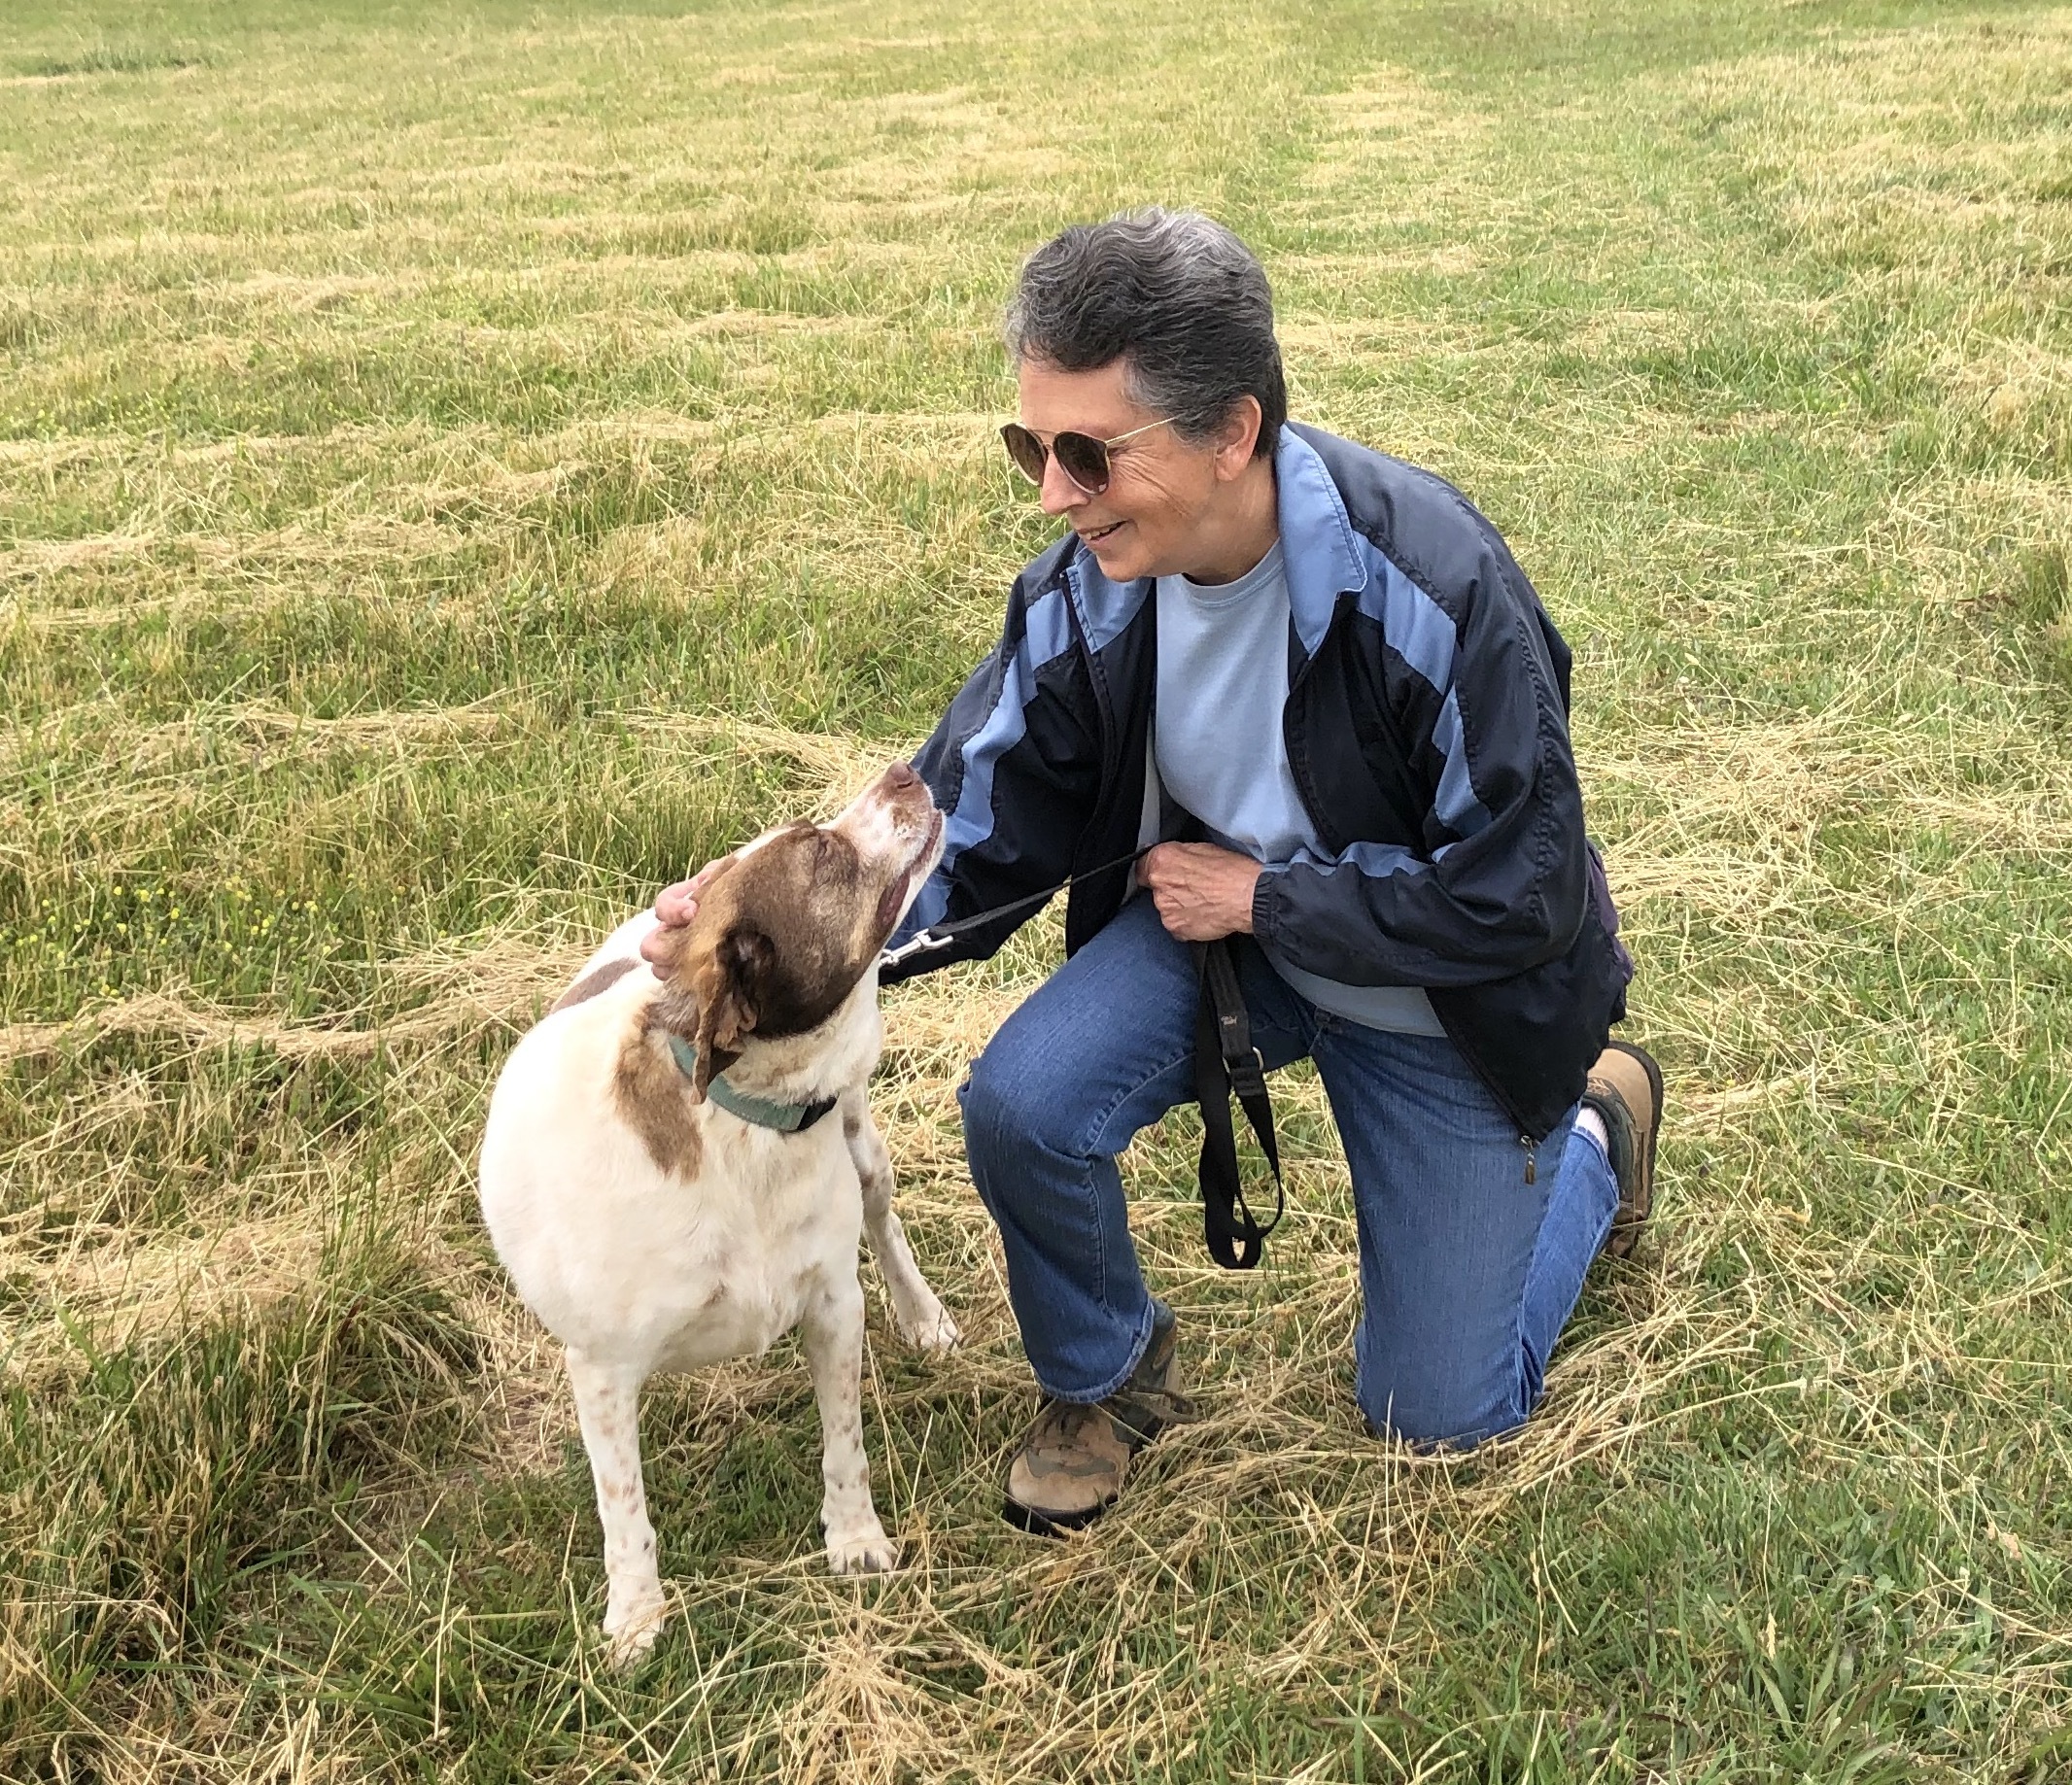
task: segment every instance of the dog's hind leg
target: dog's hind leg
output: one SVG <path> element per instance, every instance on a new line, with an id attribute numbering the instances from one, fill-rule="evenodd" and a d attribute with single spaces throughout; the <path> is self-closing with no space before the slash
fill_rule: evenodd
<path id="1" fill-rule="evenodd" d="M 925 1353 L 943 1353 L 954 1346 L 960 1335 L 955 1322 L 920 1273 L 892 1204 L 893 1173 L 889 1154 L 860 1093 L 844 1104 L 845 1140 L 860 1179 L 866 1230 L 870 1246 L 887 1287 L 902 1336 Z"/>
<path id="2" fill-rule="evenodd" d="M 610 1661 L 620 1668 L 634 1664 L 651 1648 L 666 1620 L 667 1608 L 659 1580 L 655 1536 L 647 1516 L 639 1433 L 639 1397 L 643 1372 L 593 1362 L 570 1349 L 567 1360 L 581 1429 L 591 1464 L 603 1530 L 608 1589 L 604 1631 L 610 1643 Z"/>
<path id="3" fill-rule="evenodd" d="M 883 1529 L 873 1501 L 861 1425 L 860 1385 L 864 1322 L 862 1292 L 852 1273 L 809 1308 L 802 1322 L 804 1343 L 816 1392 L 823 1433 L 823 1527 L 830 1568 L 837 1574 L 885 1571 L 896 1565 L 899 1550 Z"/>

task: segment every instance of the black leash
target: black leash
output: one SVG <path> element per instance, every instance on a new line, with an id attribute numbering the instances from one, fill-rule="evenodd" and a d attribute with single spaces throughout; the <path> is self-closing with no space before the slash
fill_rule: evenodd
<path id="1" fill-rule="evenodd" d="M 1227 1270 L 1253 1269 L 1260 1263 L 1264 1241 L 1285 1213 L 1285 1189 L 1262 1057 L 1251 1040 L 1248 1012 L 1228 939 L 1194 945 L 1202 992 L 1197 1011 L 1194 1075 L 1204 1132 L 1198 1169 L 1206 1246 L 1216 1262 Z M 1229 1099 L 1234 1092 L 1271 1170 L 1276 1196 L 1272 1219 L 1261 1225 L 1249 1210 L 1240 1177 Z"/>
<path id="2" fill-rule="evenodd" d="M 1198 1167 L 1207 1251 L 1226 1269 L 1252 1269 L 1260 1263 L 1264 1240 L 1285 1213 L 1285 1188 L 1262 1060 L 1250 1036 L 1249 1015 L 1228 940 L 1193 944 L 1202 989 L 1196 1021 L 1194 1080 L 1205 1131 Z M 931 925 L 880 957 L 880 966 L 894 965 L 914 955 L 948 946 L 960 936 L 1040 904 L 1079 881 L 1135 863 L 1152 845 L 1146 845 L 1037 892 L 967 917 Z M 1272 1219 L 1261 1226 L 1244 1197 L 1229 1102 L 1234 1093 L 1272 1171 L 1276 1202 Z"/>
<path id="3" fill-rule="evenodd" d="M 1155 844 L 1146 844 L 1127 854 L 1070 876 L 1064 880 L 1037 892 L 960 919 L 934 924 L 920 931 L 898 947 L 882 952 L 878 963 L 881 967 L 898 964 L 915 954 L 948 946 L 961 935 L 992 923 L 1013 912 L 1037 906 L 1081 881 L 1136 862 Z"/>

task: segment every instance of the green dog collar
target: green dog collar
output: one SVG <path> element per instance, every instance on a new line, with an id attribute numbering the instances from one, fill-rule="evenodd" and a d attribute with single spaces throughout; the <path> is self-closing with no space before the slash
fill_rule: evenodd
<path id="1" fill-rule="evenodd" d="M 838 1099 L 832 1097 L 808 1103 L 786 1103 L 757 1097 L 731 1087 L 721 1074 L 710 1079 L 706 1091 L 711 1101 L 740 1119 L 785 1135 L 809 1129 L 835 1109 Z M 673 1056 L 685 1078 L 695 1081 L 697 1062 L 695 1050 L 681 1037 L 672 1034 L 667 1037 Z"/>

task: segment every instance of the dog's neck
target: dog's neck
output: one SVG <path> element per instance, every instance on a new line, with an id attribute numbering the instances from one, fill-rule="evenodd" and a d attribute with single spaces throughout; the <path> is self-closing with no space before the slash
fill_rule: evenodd
<path id="1" fill-rule="evenodd" d="M 831 1016 L 806 1034 L 774 1039 L 747 1034 L 737 1057 L 723 1067 L 728 1085 L 740 1092 L 777 1104 L 807 1103 L 837 1096 L 867 1081 L 882 1047 L 882 1030 L 878 1005 L 878 971 L 875 963 Z M 694 1045 L 699 1016 L 695 1004 L 663 989 L 650 1000 L 645 1025 Z"/>

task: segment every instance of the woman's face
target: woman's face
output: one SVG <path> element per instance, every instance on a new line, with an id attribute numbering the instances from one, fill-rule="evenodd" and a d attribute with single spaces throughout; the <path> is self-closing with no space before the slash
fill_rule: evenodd
<path id="1" fill-rule="evenodd" d="M 1204 542 L 1218 534 L 1219 503 L 1228 498 L 1234 481 L 1250 462 L 1258 423 L 1248 403 L 1226 436 L 1191 444 L 1171 427 L 1155 427 L 1110 449 L 1111 481 L 1104 494 L 1092 496 L 1073 482 L 1051 456 L 1039 493 L 1045 512 L 1067 520 L 1111 580 L 1187 573 L 1201 566 Z M 1018 366 L 1020 423 L 1047 444 L 1059 431 L 1074 430 L 1105 441 L 1161 420 L 1126 395 L 1124 362 L 1120 360 L 1090 371 L 1066 371 L 1042 360 L 1025 359 Z"/>

